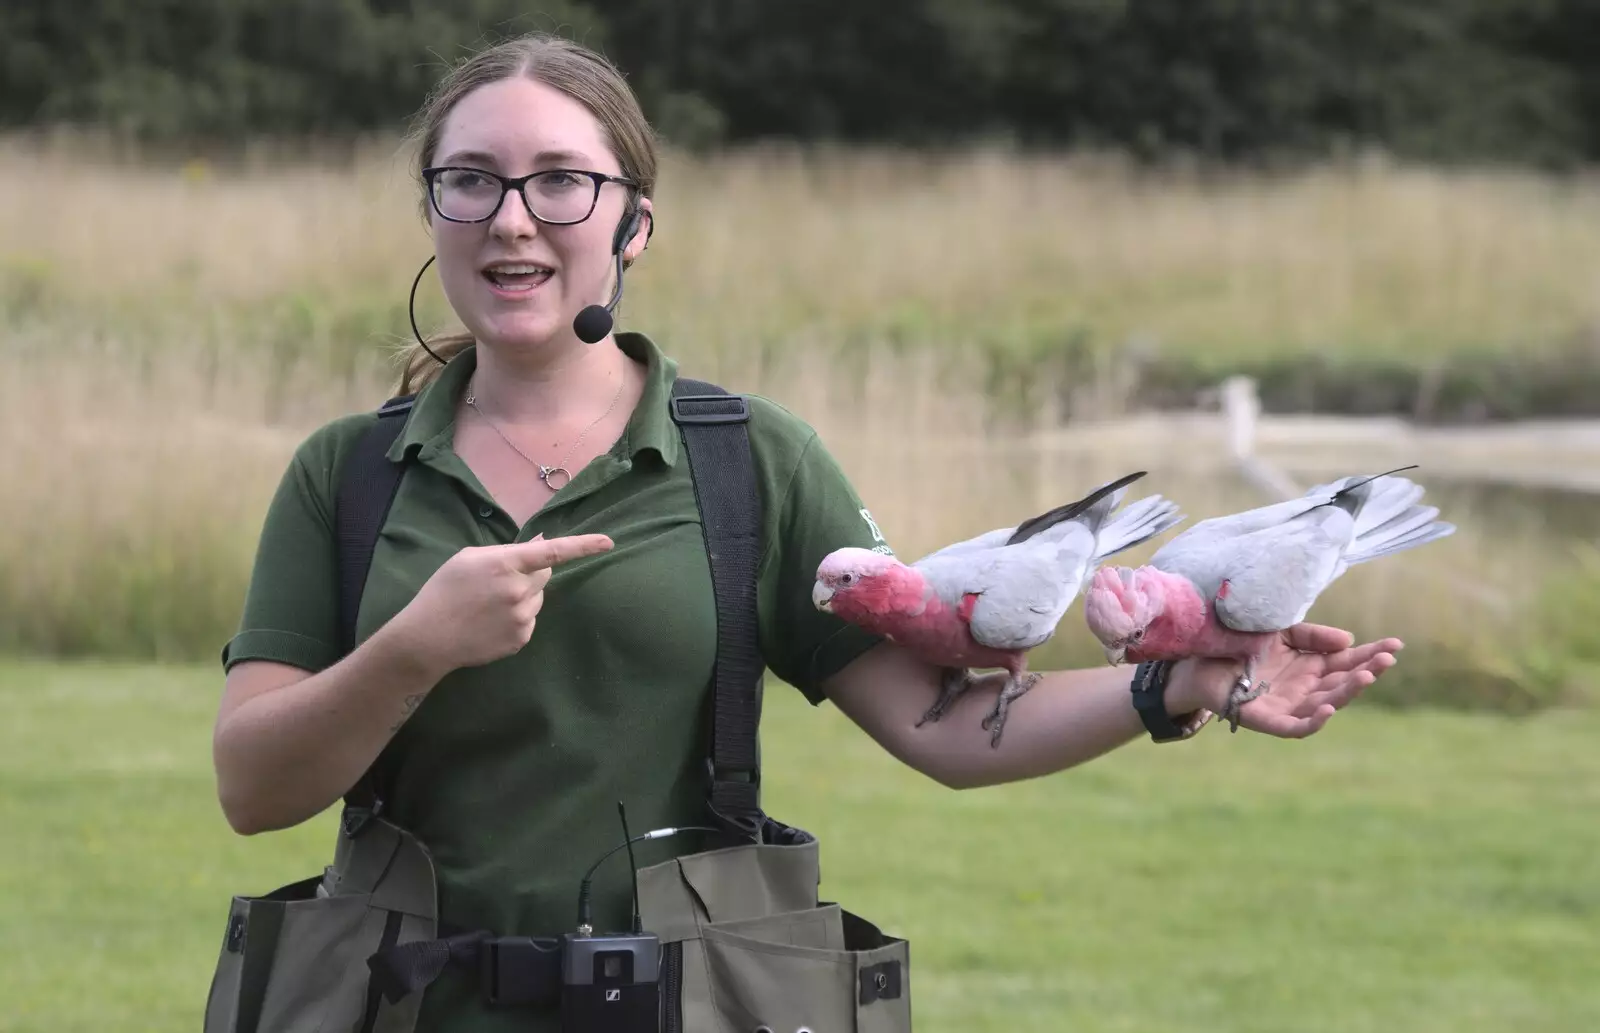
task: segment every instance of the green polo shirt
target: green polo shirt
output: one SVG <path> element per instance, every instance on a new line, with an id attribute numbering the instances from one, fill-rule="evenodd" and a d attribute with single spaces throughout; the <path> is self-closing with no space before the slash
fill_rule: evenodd
<path id="1" fill-rule="evenodd" d="M 710 683 L 716 636 L 714 597 L 687 457 L 667 407 L 676 365 L 642 335 L 622 333 L 617 345 L 647 369 L 647 386 L 620 439 L 519 528 L 452 449 L 455 405 L 476 364 L 472 348 L 453 359 L 421 393 L 389 460 L 412 459 L 377 545 L 357 624 L 362 639 L 397 613 L 443 562 L 460 548 L 596 532 L 612 537 L 613 550 L 554 568 L 534 636 L 520 652 L 482 667 L 456 670 L 438 684 L 378 759 L 391 816 L 427 844 L 437 864 L 442 922 L 509 935 L 554 935 L 574 926 L 578 885 L 585 869 L 620 840 L 616 802 L 624 801 L 633 830 L 703 822 Z M 822 682 L 878 640 L 814 609 L 810 595 L 816 567 L 838 546 L 888 549 L 862 502 L 813 429 L 772 401 L 752 395 L 749 430 L 765 522 L 758 595 L 761 652 L 771 672 L 819 704 Z M 240 629 L 222 651 L 224 667 L 249 659 L 274 660 L 316 672 L 339 659 L 333 498 L 342 460 L 375 417 L 371 412 L 341 417 L 315 431 L 297 448 L 265 517 Z M 555 1030 L 555 1020 L 483 1010 L 468 979 L 449 971 L 426 992 L 421 1031 Z M 595 927 L 625 929 L 631 912 L 626 857 L 620 853 L 602 867 L 594 883 Z M 693 835 L 638 845 L 641 866 L 703 846 Z"/>

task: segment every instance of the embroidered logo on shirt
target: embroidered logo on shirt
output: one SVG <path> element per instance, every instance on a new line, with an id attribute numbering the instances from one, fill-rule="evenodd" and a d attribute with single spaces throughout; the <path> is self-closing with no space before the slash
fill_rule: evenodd
<path id="1" fill-rule="evenodd" d="M 874 519 L 867 508 L 860 508 L 859 513 L 868 526 L 874 542 L 883 543 L 873 547 L 872 551 L 886 555 L 894 555 L 893 549 L 887 543 Z"/>

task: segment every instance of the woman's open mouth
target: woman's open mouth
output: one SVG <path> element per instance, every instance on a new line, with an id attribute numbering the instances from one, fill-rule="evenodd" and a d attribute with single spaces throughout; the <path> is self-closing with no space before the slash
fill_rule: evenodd
<path id="1" fill-rule="evenodd" d="M 508 297 L 525 296 L 544 284 L 553 276 L 553 269 L 533 263 L 495 263 L 485 268 L 482 274 L 497 294 Z"/>

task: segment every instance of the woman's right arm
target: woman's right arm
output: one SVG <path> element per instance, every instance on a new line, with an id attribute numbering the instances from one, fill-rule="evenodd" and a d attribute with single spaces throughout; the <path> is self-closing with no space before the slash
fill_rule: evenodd
<path id="1" fill-rule="evenodd" d="M 232 829 L 246 835 L 290 827 L 311 818 L 338 800 L 364 773 L 399 728 L 447 671 L 407 639 L 402 621 L 390 621 L 340 661 L 317 673 L 270 661 L 243 661 L 227 674 L 214 734 L 213 749 L 220 804 Z"/>
<path id="2" fill-rule="evenodd" d="M 392 736 L 445 675 L 456 668 L 481 665 L 514 653 L 529 642 L 553 566 L 612 548 L 609 537 L 593 534 L 462 549 L 439 567 L 405 608 L 339 661 L 318 672 L 262 660 L 240 661 L 229 670 L 214 732 L 213 748 L 220 803 L 230 825 L 242 835 L 280 829 L 306 821 L 333 804 L 358 781 Z"/>

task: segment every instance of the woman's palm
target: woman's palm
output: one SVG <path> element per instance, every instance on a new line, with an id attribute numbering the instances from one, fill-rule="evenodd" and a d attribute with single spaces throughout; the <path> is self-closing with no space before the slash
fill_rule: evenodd
<path id="1" fill-rule="evenodd" d="M 1266 683 L 1266 692 L 1240 707 L 1239 724 L 1251 730 L 1286 738 L 1300 738 L 1314 733 L 1393 663 L 1403 644 L 1398 639 L 1388 638 L 1355 646 L 1349 633 L 1325 626 L 1301 623 L 1281 633 L 1257 668 L 1258 680 Z M 1199 660 L 1195 673 L 1208 700 L 1215 700 L 1214 712 L 1220 713 L 1240 667 L 1232 660 Z"/>

